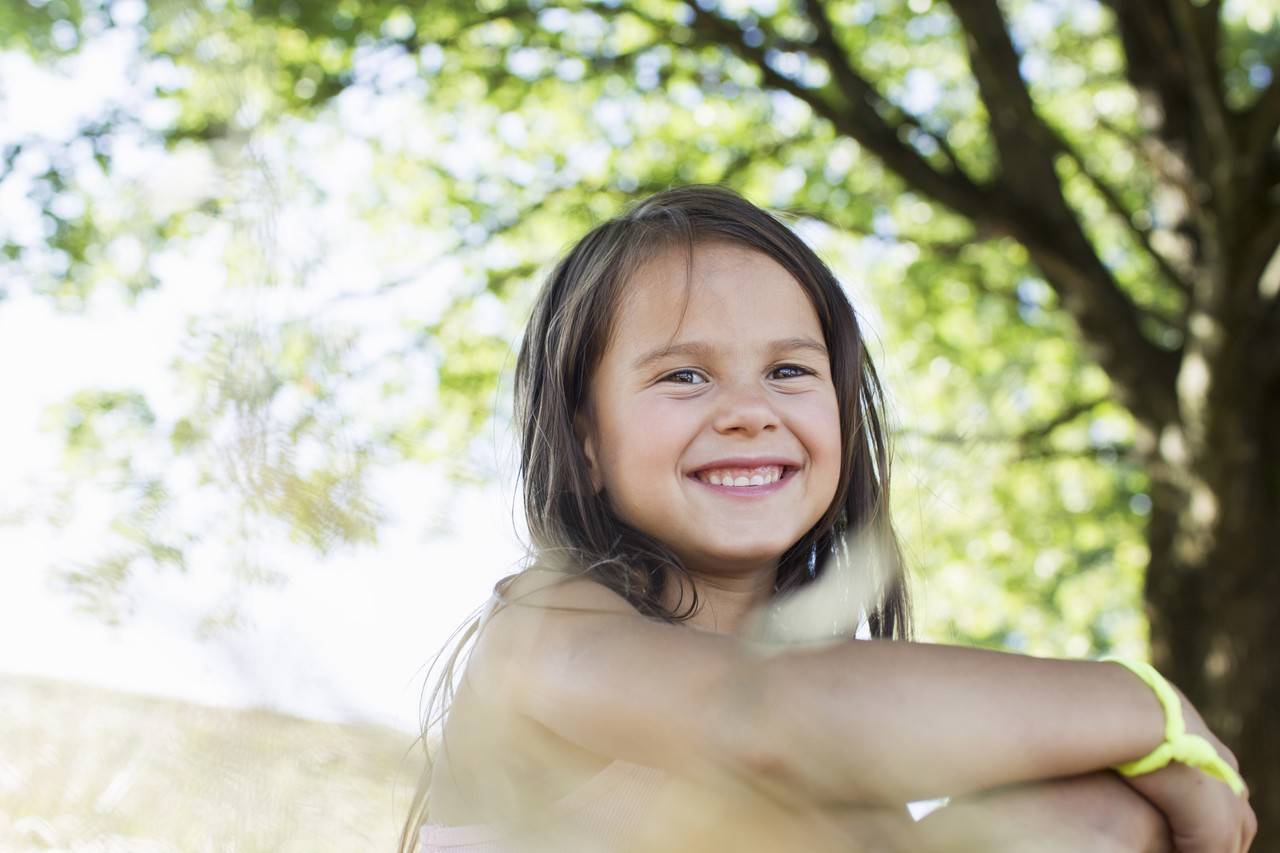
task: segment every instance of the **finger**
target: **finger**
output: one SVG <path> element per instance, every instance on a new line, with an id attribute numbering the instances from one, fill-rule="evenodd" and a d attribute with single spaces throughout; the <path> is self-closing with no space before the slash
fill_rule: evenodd
<path id="1" fill-rule="evenodd" d="M 1234 770 L 1239 771 L 1239 762 L 1235 755 L 1216 734 L 1211 733 L 1211 743 L 1219 754 Z"/>
<path id="2" fill-rule="evenodd" d="M 1247 814 L 1249 810 L 1248 805 L 1241 800 L 1238 804 L 1236 811 L 1237 828 L 1236 837 L 1236 848 L 1237 853 L 1244 853 L 1247 849 L 1247 835 L 1248 827 Z"/>
<path id="3" fill-rule="evenodd" d="M 1242 850 L 1246 853 L 1250 848 L 1257 834 L 1258 826 L 1256 815 L 1252 808 L 1246 803 L 1245 840 Z"/>

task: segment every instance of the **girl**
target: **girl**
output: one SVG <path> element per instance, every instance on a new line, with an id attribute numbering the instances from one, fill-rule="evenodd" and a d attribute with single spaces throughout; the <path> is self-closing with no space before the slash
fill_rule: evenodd
<path id="1" fill-rule="evenodd" d="M 556 266 L 535 304 L 517 361 L 515 386 L 525 508 L 532 544 L 529 567 L 499 583 L 482 616 L 468 625 L 428 703 L 427 727 L 445 723 L 402 834 L 401 851 L 594 850 L 965 850 L 1088 849 L 1243 851 L 1256 826 L 1246 799 L 1230 789 L 1235 760 L 1186 701 L 1152 676 L 1111 663 L 1051 660 L 963 648 L 909 643 L 908 598 L 899 550 L 889 515 L 889 467 L 880 388 L 848 300 L 830 271 L 798 237 L 769 214 L 722 187 L 690 186 L 659 193 L 590 232 Z M 917 824 L 905 818 L 904 803 L 948 794 L 954 802 Z M 475 640 L 455 697 L 454 676 L 469 640 Z M 851 643 L 860 622 L 873 640 Z"/>

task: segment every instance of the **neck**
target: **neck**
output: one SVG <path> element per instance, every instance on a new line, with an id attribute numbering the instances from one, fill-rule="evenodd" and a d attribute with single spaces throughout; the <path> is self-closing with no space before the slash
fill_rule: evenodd
<path id="1" fill-rule="evenodd" d="M 776 565 L 743 575 L 709 575 L 690 570 L 688 577 L 672 572 L 664 596 L 664 604 L 669 608 L 687 609 L 692 593 L 691 581 L 697 587 L 698 611 L 683 623 L 702 630 L 723 634 L 737 634 L 752 613 L 771 600 L 777 569 Z"/>

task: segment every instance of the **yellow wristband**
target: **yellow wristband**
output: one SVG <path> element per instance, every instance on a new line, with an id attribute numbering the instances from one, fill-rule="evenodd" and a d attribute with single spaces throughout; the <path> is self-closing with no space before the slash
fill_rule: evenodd
<path id="1" fill-rule="evenodd" d="M 1228 785 L 1237 796 L 1244 792 L 1244 783 L 1240 776 L 1218 753 L 1211 743 L 1202 736 L 1186 732 L 1180 697 L 1157 670 L 1143 662 L 1115 657 L 1108 657 L 1101 660 L 1119 664 L 1130 670 L 1153 690 L 1161 704 L 1165 717 L 1164 741 L 1145 757 L 1138 760 L 1117 765 L 1113 769 L 1125 776 L 1138 776 L 1156 771 L 1175 761 L 1197 768 Z"/>

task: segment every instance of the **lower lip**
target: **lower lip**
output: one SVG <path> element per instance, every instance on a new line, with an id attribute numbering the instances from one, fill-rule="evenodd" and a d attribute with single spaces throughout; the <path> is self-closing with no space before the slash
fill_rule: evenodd
<path id="1" fill-rule="evenodd" d="M 750 499 L 764 497 L 776 493 L 787 485 L 798 469 L 788 469 L 777 481 L 759 486 L 736 487 L 711 484 L 700 479 L 694 474 L 689 478 L 699 485 L 714 492 L 735 498 Z"/>

